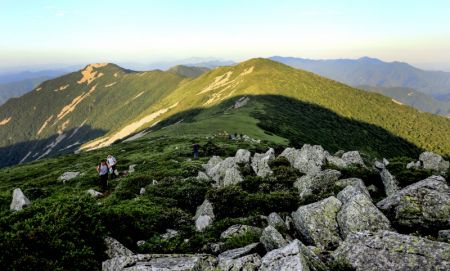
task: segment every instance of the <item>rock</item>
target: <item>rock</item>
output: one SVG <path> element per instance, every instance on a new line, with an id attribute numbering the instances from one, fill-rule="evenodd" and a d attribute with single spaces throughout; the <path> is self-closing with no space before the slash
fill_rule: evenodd
<path id="1" fill-rule="evenodd" d="M 68 181 L 77 177 L 80 176 L 80 172 L 65 172 L 60 176 L 59 175 L 58 180 L 60 180 L 64 182 Z"/>
<path id="2" fill-rule="evenodd" d="M 295 240 L 287 245 L 281 248 L 273 250 L 267 253 L 262 259 L 260 271 L 272 271 L 276 270 L 283 271 L 299 271 L 303 270 L 322 271 L 327 270 L 326 266 L 314 255 L 310 251 L 307 247 L 302 244 L 299 240 Z"/>
<path id="3" fill-rule="evenodd" d="M 350 234 L 338 249 L 332 253 L 334 259 L 336 264 L 343 269 L 347 268 L 358 271 L 399 270 L 450 270 L 450 245 L 446 243 L 433 241 L 423 238 L 395 233 L 387 231 L 379 231 L 376 233 L 365 231 L 357 233 Z"/>
<path id="4" fill-rule="evenodd" d="M 355 186 L 348 186 L 336 196 L 343 204 L 337 215 L 337 220 L 342 238 L 344 239 L 351 233 L 367 230 L 373 231 L 382 230 L 391 230 L 390 222 L 378 208 L 373 204 L 367 191 Z"/>
<path id="5" fill-rule="evenodd" d="M 219 163 L 223 161 L 222 160 L 219 156 L 212 156 L 208 162 L 208 163 L 203 165 L 203 167 L 205 170 L 207 175 L 211 176 L 212 174 L 211 170 Z"/>
<path id="6" fill-rule="evenodd" d="M 206 165 L 203 165 L 206 171 L 206 174 L 214 180 L 217 186 L 226 186 L 231 184 L 235 184 L 244 181 L 240 173 L 238 164 L 236 162 L 236 157 L 229 157 L 223 160 L 219 158 L 221 157 L 213 156 Z"/>
<path id="7" fill-rule="evenodd" d="M 445 161 L 441 156 L 432 152 L 422 152 L 424 153 L 420 154 L 419 159 L 422 163 L 424 169 L 428 169 L 433 170 L 437 172 L 446 172 L 448 169 L 450 165 L 449 161 Z"/>
<path id="8" fill-rule="evenodd" d="M 406 166 L 407 169 L 417 169 L 421 167 L 421 162 L 419 161 L 415 162 L 413 161 L 409 163 Z"/>
<path id="9" fill-rule="evenodd" d="M 329 155 L 321 146 L 317 145 L 312 146 L 307 144 L 304 144 L 300 151 L 292 148 L 288 148 L 284 150 L 280 156 L 286 157 L 286 158 L 294 168 L 298 169 L 301 172 L 307 174 L 314 174 L 320 171 L 322 167 L 326 161 L 326 157 Z"/>
<path id="10" fill-rule="evenodd" d="M 243 177 L 242 177 L 240 172 L 237 167 L 232 167 L 227 169 L 226 168 L 225 175 L 222 182 L 219 182 L 219 185 L 224 187 L 230 185 L 236 184 L 241 182 L 243 181 Z"/>
<path id="11" fill-rule="evenodd" d="M 102 262 L 102 271 L 117 271 L 158 270 L 162 271 L 167 270 L 187 271 L 190 270 L 208 270 L 213 271 L 217 262 L 216 258 L 206 254 L 136 254 L 138 255 L 116 257 L 112 259 Z"/>
<path id="12" fill-rule="evenodd" d="M 371 184 L 372 185 L 367 186 L 367 189 L 368 191 L 371 195 L 379 193 L 380 191 L 375 185 Z"/>
<path id="13" fill-rule="evenodd" d="M 340 185 L 346 183 L 348 184 L 345 188 L 338 193 L 337 198 L 338 199 L 343 203 L 350 201 L 350 199 L 357 195 L 362 194 L 366 195 L 370 200 L 370 195 L 362 180 L 355 178 L 348 178 L 350 179 L 339 180 L 338 183 L 340 182 Z"/>
<path id="14" fill-rule="evenodd" d="M 136 242 L 137 246 L 140 247 L 146 244 L 146 241 L 144 240 L 140 240 Z"/>
<path id="15" fill-rule="evenodd" d="M 438 239 L 443 242 L 450 242 L 450 230 L 446 229 L 448 230 L 440 230 L 438 233 Z"/>
<path id="16" fill-rule="evenodd" d="M 252 226 L 236 224 L 229 227 L 228 229 L 221 233 L 221 237 L 222 239 L 226 239 L 249 234 L 261 235 L 262 230 L 260 228 Z"/>
<path id="17" fill-rule="evenodd" d="M 345 162 L 342 158 L 330 155 L 326 157 L 327 161 L 328 164 L 333 165 L 339 168 L 345 168 L 347 166 Z"/>
<path id="18" fill-rule="evenodd" d="M 199 171 L 197 176 L 196 179 L 199 180 L 209 181 L 210 179 L 210 177 L 205 173 L 201 171 Z"/>
<path id="19" fill-rule="evenodd" d="M 385 166 L 388 166 L 389 165 L 389 161 L 385 158 L 384 159 L 383 157 L 382 162 Z"/>
<path id="20" fill-rule="evenodd" d="M 347 152 L 342 155 L 342 160 L 346 163 L 346 167 L 347 166 L 357 165 L 364 166 L 364 162 L 360 155 L 358 151 L 351 151 Z"/>
<path id="21" fill-rule="evenodd" d="M 383 168 L 380 172 L 380 176 L 384 186 L 387 197 L 397 192 L 399 188 L 396 180 L 394 176 L 385 168 Z"/>
<path id="22" fill-rule="evenodd" d="M 293 217 L 295 227 L 298 233 L 302 235 L 307 242 L 320 248 L 331 249 L 337 247 L 341 241 L 339 234 L 338 224 L 336 220 L 337 214 L 341 207 L 342 203 L 336 198 L 332 196 L 321 201 L 307 205 L 299 207 L 297 211 L 292 213 L 292 219 Z"/>
<path id="23" fill-rule="evenodd" d="M 303 200 L 314 195 L 314 196 L 319 197 L 328 196 L 327 194 L 331 192 L 333 188 L 334 184 L 339 178 L 341 175 L 340 171 L 328 169 L 323 171 L 319 172 L 314 175 L 305 175 L 301 177 L 294 183 L 294 187 L 298 189 L 300 199 Z"/>
<path id="24" fill-rule="evenodd" d="M 219 242 L 215 243 L 211 243 L 208 245 L 209 249 L 212 253 L 217 254 L 222 251 L 225 246 L 225 243 L 223 242 Z"/>
<path id="25" fill-rule="evenodd" d="M 275 153 L 274 149 L 270 148 L 267 152 L 263 154 L 255 153 L 252 159 L 252 161 L 251 165 L 255 173 L 259 176 L 264 178 L 272 174 L 273 174 L 273 172 L 270 168 L 269 163 L 275 159 Z"/>
<path id="26" fill-rule="evenodd" d="M 115 239 L 110 237 L 105 237 L 104 241 L 107 249 L 106 252 L 109 258 L 113 258 L 121 256 L 129 256 L 134 255 L 132 251 L 127 248 Z"/>
<path id="27" fill-rule="evenodd" d="M 335 152 L 334 156 L 340 158 L 342 158 L 342 155 L 346 152 L 343 150 L 339 150 Z"/>
<path id="28" fill-rule="evenodd" d="M 203 203 L 198 207 L 196 211 L 196 215 L 194 217 L 196 229 L 198 231 L 202 231 L 212 223 L 215 217 L 214 214 L 212 205 L 206 198 Z"/>
<path id="29" fill-rule="evenodd" d="M 279 230 L 287 231 L 286 225 L 280 215 L 275 212 L 273 212 L 267 217 L 267 221 L 269 225 Z"/>
<path id="30" fill-rule="evenodd" d="M 131 164 L 133 165 L 129 165 L 128 173 L 134 173 L 135 171 L 136 164 Z"/>
<path id="31" fill-rule="evenodd" d="M 17 188 L 13 190 L 12 201 L 10 205 L 10 210 L 17 211 L 22 210 L 23 208 L 28 206 L 31 205 L 31 201 L 26 197 L 20 188 Z"/>
<path id="32" fill-rule="evenodd" d="M 266 251 L 270 251 L 278 248 L 283 247 L 288 244 L 288 243 L 278 231 L 274 227 L 269 225 L 263 231 L 260 238 L 260 242 L 263 244 L 266 249 Z"/>
<path id="33" fill-rule="evenodd" d="M 240 149 L 236 152 L 235 157 L 235 162 L 239 164 L 246 164 L 250 162 L 251 155 L 250 151 L 244 149 Z"/>
<path id="34" fill-rule="evenodd" d="M 431 177 L 406 187 L 377 203 L 377 207 L 382 210 L 391 221 L 398 226 L 413 231 L 419 230 L 424 231 L 437 231 L 441 229 L 445 229 L 450 228 L 450 190 L 444 178 L 440 176 L 431 176 Z"/>
<path id="35" fill-rule="evenodd" d="M 89 189 L 85 192 L 88 194 L 92 197 L 94 198 L 98 198 L 103 196 L 103 194 L 102 193 L 97 191 L 93 189 Z"/>
<path id="36" fill-rule="evenodd" d="M 141 195 L 145 194 L 146 190 L 143 186 L 140 190 L 140 195 Z"/>
<path id="37" fill-rule="evenodd" d="M 178 236 L 178 231 L 171 229 L 166 229 L 166 233 L 162 234 L 161 237 L 164 240 L 172 239 L 173 238 L 177 236 Z"/>
<path id="38" fill-rule="evenodd" d="M 376 160 L 374 164 L 375 168 L 376 168 L 380 170 L 385 169 L 385 164 L 381 162 L 377 161 Z"/>
<path id="39" fill-rule="evenodd" d="M 286 216 L 285 220 L 285 224 L 288 231 L 291 231 L 295 229 L 294 221 L 291 216 L 287 215 L 289 216 Z"/>
<path id="40" fill-rule="evenodd" d="M 218 266 L 219 270 L 256 270 L 261 264 L 261 259 L 257 253 L 260 249 L 259 248 L 259 243 L 254 243 L 244 247 L 230 250 L 226 251 L 222 253 L 218 256 Z M 245 266 L 248 269 L 244 269 Z"/>

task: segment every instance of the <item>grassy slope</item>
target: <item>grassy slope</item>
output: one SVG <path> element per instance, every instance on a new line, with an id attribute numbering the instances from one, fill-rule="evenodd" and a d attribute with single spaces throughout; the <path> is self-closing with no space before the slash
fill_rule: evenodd
<path id="1" fill-rule="evenodd" d="M 30 148 L 35 153 L 42 154 L 45 146 L 55 141 L 55 135 L 61 133 L 66 135 L 65 139 L 54 148 L 53 153 L 63 149 L 67 146 L 77 142 L 83 143 L 87 140 L 92 139 L 120 126 L 129 121 L 173 90 L 185 78 L 172 73 L 159 71 L 141 72 L 134 72 L 125 70 L 112 64 L 93 70 L 104 75 L 89 83 L 77 83 L 83 77 L 80 72 L 71 73 L 53 80 L 46 81 L 33 91 L 18 99 L 14 99 L 8 102 L 0 108 L 0 119 L 11 118 L 10 122 L 0 127 L 0 147 L 23 142 L 32 142 L 17 146 L 8 155 L 16 157 L 15 163 L 25 156 Z M 74 110 L 58 120 L 58 116 L 63 109 L 87 93 L 95 87 L 90 95 L 84 98 L 74 109 Z M 72 133 L 83 124 L 84 128 L 69 139 Z M 44 124 L 52 116 L 47 126 L 39 133 Z M 68 87 L 62 90 L 57 90 L 64 86 Z"/>
<path id="2" fill-rule="evenodd" d="M 153 107 L 142 113 L 140 117 L 144 116 L 177 103 L 178 105 L 172 110 L 144 126 L 143 128 L 153 123 L 167 118 L 177 113 L 188 111 L 194 108 L 208 108 L 236 96 L 255 95 L 280 95 L 328 109 L 343 118 L 360 122 L 378 127 L 394 135 L 423 149 L 431 150 L 444 155 L 450 155 L 450 143 L 448 139 L 450 132 L 450 120 L 430 114 L 420 112 L 408 106 L 398 105 L 389 98 L 378 94 L 365 92 L 316 75 L 309 72 L 301 71 L 273 61 L 262 59 L 253 59 L 232 67 L 223 67 L 217 68 L 193 80 L 183 82 L 178 88 Z M 240 132 L 238 127 L 227 130 L 250 134 L 255 127 L 253 124 Z M 204 93 L 200 92 L 211 86 L 214 81 L 224 83 Z M 269 112 L 270 115 L 277 112 Z"/>

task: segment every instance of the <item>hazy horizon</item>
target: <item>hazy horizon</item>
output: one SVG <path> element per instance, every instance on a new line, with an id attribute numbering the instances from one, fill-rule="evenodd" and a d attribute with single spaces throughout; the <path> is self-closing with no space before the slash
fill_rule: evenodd
<path id="1" fill-rule="evenodd" d="M 22 1 L 0 0 L 0 33 L 2 37 L 0 44 L 0 72 L 33 68 L 38 70 L 81 65 L 98 62 L 110 62 L 122 65 L 150 65 L 157 62 L 177 61 L 194 57 L 203 58 L 215 58 L 237 62 L 256 57 L 268 57 L 276 55 L 316 59 L 337 59 L 346 58 L 355 59 L 365 56 L 376 58 L 389 62 L 394 61 L 405 62 L 422 69 L 450 71 L 450 18 L 447 13 L 450 9 L 450 2 L 441 0 L 427 1 L 335 1 L 275 1 L 271 0 L 227 1 L 182 1 L 178 0 L 113 2 L 104 0 L 94 1 L 56 1 L 52 0 Z"/>

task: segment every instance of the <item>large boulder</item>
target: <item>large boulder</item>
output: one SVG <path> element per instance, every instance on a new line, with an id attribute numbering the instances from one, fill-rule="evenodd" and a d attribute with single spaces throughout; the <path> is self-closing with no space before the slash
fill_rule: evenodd
<path id="1" fill-rule="evenodd" d="M 196 213 L 194 217 L 196 230 L 198 231 L 202 231 L 210 225 L 213 221 L 215 217 L 214 215 L 212 202 L 211 204 L 206 198 L 203 203 L 197 208 Z"/>
<path id="2" fill-rule="evenodd" d="M 380 171 L 380 176 L 384 186 L 386 195 L 388 196 L 392 195 L 398 191 L 399 190 L 397 182 L 394 176 L 390 173 L 386 167 L 383 167 Z"/>
<path id="3" fill-rule="evenodd" d="M 272 226 L 268 225 L 263 231 L 260 238 L 260 242 L 263 244 L 266 249 L 266 251 L 270 251 L 278 248 L 283 247 L 288 243 L 283 237 L 277 230 L 277 229 Z"/>
<path id="4" fill-rule="evenodd" d="M 367 230 L 375 231 L 380 230 L 390 230 L 390 222 L 379 209 L 375 207 L 367 193 L 368 193 L 366 189 L 362 189 L 357 186 L 348 186 L 336 196 L 343 204 L 337 215 L 337 220 L 342 238 L 344 239 L 351 233 Z"/>
<path id="5" fill-rule="evenodd" d="M 225 270 L 229 271 L 234 270 L 238 271 L 241 270 L 257 270 L 261 264 L 261 257 L 257 253 L 260 249 L 259 250 L 260 244 L 258 243 L 254 243 L 243 247 L 230 250 L 224 252 L 218 255 L 218 266 L 219 270 Z"/>
<path id="6" fill-rule="evenodd" d="M 287 245 L 281 248 L 273 250 L 269 252 L 262 258 L 262 263 L 259 271 L 272 271 L 276 270 L 291 271 L 300 271 L 305 270 L 320 271 L 327 270 L 326 266 L 304 245 L 298 240 L 295 240 Z"/>
<path id="7" fill-rule="evenodd" d="M 106 237 L 104 240 L 106 248 L 107 248 L 106 253 L 109 258 L 113 258 L 121 256 L 130 256 L 135 254 L 115 239 L 110 237 Z"/>
<path id="8" fill-rule="evenodd" d="M 236 152 L 235 157 L 235 162 L 239 164 L 246 164 L 250 162 L 251 155 L 250 151 L 249 151 L 245 149 L 240 149 Z"/>
<path id="9" fill-rule="evenodd" d="M 225 186 L 238 183 L 243 181 L 239 168 L 236 157 L 229 157 L 223 160 L 219 157 L 213 156 L 208 162 L 207 164 L 203 165 L 207 175 L 213 180 L 214 180 L 217 186 Z M 239 157 L 240 160 L 243 157 Z"/>
<path id="10" fill-rule="evenodd" d="M 347 166 L 345 162 L 342 158 L 330 155 L 329 154 L 326 158 L 327 163 L 334 166 L 338 168 L 345 168 Z"/>
<path id="11" fill-rule="evenodd" d="M 424 231 L 436 231 L 443 229 L 450 228 L 450 190 L 444 178 L 440 176 L 431 176 L 431 177 L 406 187 L 390 196 L 377 203 L 377 207 L 382 210 L 391 221 L 398 226 L 413 231 L 419 230 Z"/>
<path id="12" fill-rule="evenodd" d="M 275 153 L 274 149 L 270 148 L 267 152 L 263 154 L 255 153 L 252 159 L 252 161 L 251 165 L 254 171 L 258 176 L 262 177 L 266 177 L 272 174 L 273 174 L 273 172 L 270 168 L 269 163 L 275 159 Z"/>
<path id="13" fill-rule="evenodd" d="M 250 234 L 256 235 L 260 236 L 262 231 L 260 228 L 252 226 L 246 225 L 237 224 L 229 227 L 228 229 L 221 233 L 221 238 L 226 239 L 242 236 L 244 236 Z"/>
<path id="14" fill-rule="evenodd" d="M 28 206 L 31 205 L 31 201 L 26 197 L 20 188 L 16 188 L 13 192 L 12 201 L 10 205 L 10 210 L 14 211 L 18 211 L 23 209 L 23 208 Z"/>
<path id="15" fill-rule="evenodd" d="M 299 207 L 297 211 L 293 212 L 292 216 L 296 230 L 308 243 L 324 249 L 332 249 L 338 246 L 341 241 L 338 224 L 336 218 L 342 204 L 337 198 L 332 196 L 321 201 L 307 205 Z"/>
<path id="16" fill-rule="evenodd" d="M 218 260 L 210 255 L 202 254 L 137 254 L 139 255 L 125 256 L 121 256 L 113 258 L 102 263 L 102 271 L 126 271 L 149 270 L 175 270 L 180 271 L 203 270 L 214 270 Z"/>
<path id="17" fill-rule="evenodd" d="M 269 225 L 279 230 L 286 231 L 288 230 L 284 221 L 278 213 L 274 212 L 273 212 L 267 217 L 267 221 Z"/>
<path id="18" fill-rule="evenodd" d="M 350 166 L 355 165 L 364 166 L 364 162 L 361 156 L 358 151 L 351 151 L 344 153 L 342 156 L 342 160 L 345 162 L 346 166 Z"/>
<path id="19" fill-rule="evenodd" d="M 361 179 L 357 178 L 350 178 L 346 179 L 338 180 L 335 184 L 335 188 L 342 191 L 338 192 L 337 198 L 343 203 L 349 201 L 352 197 L 361 193 L 365 194 L 366 196 L 370 198 L 370 194 L 364 183 Z"/>
<path id="20" fill-rule="evenodd" d="M 300 199 L 303 200 L 308 198 L 314 195 L 316 197 L 327 196 L 328 193 L 332 192 L 334 184 L 339 178 L 341 175 L 340 171 L 328 169 L 323 171 L 318 172 L 313 175 L 305 175 L 301 177 L 294 183 L 294 187 L 298 189 Z"/>
<path id="21" fill-rule="evenodd" d="M 419 159 L 421 162 L 423 168 L 433 170 L 437 172 L 446 172 L 450 166 L 450 165 L 449 161 L 445 161 L 441 156 L 432 152 L 422 152 L 424 153 L 420 154 Z"/>
<path id="22" fill-rule="evenodd" d="M 432 241 L 427 239 L 414 236 L 404 235 L 388 231 L 379 231 L 376 233 L 365 231 L 357 233 L 350 234 L 337 250 L 334 251 L 332 255 L 335 261 L 336 265 L 343 269 L 349 269 L 359 271 L 397 270 L 401 271 L 426 270 L 450 270 L 450 245 L 446 243 Z"/>
<path id="23" fill-rule="evenodd" d="M 314 174 L 320 171 L 322 167 L 326 162 L 326 158 L 329 154 L 322 147 L 318 145 L 311 146 L 311 145 L 306 144 L 299 150 L 289 148 L 285 149 L 280 155 L 286 158 L 294 168 L 298 169 L 301 172 L 307 174 Z"/>

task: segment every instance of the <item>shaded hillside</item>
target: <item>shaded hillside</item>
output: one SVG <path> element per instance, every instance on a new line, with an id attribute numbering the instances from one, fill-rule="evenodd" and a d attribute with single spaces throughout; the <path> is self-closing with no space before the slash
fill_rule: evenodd
<path id="1" fill-rule="evenodd" d="M 430 114 L 420 112 L 410 107 L 395 103 L 391 99 L 381 95 L 358 90 L 311 73 L 295 69 L 273 61 L 264 59 L 253 59 L 232 67 L 223 67 L 212 70 L 191 81 L 186 81 L 169 95 L 144 112 L 139 118 L 135 119 L 134 124 L 148 116 L 158 116 L 147 122 L 143 121 L 141 129 L 167 118 L 177 112 L 189 111 L 194 108 L 207 108 L 218 104 L 233 97 L 251 95 L 280 95 L 327 109 L 335 113 L 340 117 L 379 127 L 387 132 L 415 145 L 420 148 L 429 149 L 442 154 L 450 155 L 450 144 L 448 137 L 450 130 L 450 120 Z M 130 131 L 129 126 L 125 126 L 117 132 L 110 132 L 105 136 L 83 146 L 83 148 L 88 149 L 106 146 L 114 142 L 126 131 Z M 242 131 L 235 132 L 251 133 L 255 125 L 243 126 Z M 272 108 L 269 114 L 278 115 L 283 118 L 283 110 L 276 110 Z M 291 129 L 298 129 L 294 124 Z M 233 118 L 228 121 L 233 123 Z M 366 133 L 362 129 L 360 133 Z M 220 122 L 216 125 L 220 127 Z"/>
<path id="2" fill-rule="evenodd" d="M 427 71 L 416 68 L 406 63 L 398 62 L 384 62 L 377 59 L 365 57 L 357 59 L 315 60 L 291 57 L 284 57 L 276 56 L 269 59 L 271 59 L 299 69 L 307 70 L 315 73 L 341 82 L 353 86 L 365 85 L 387 87 L 402 87 L 409 88 L 440 98 L 445 94 L 450 93 L 450 73 L 437 71 Z"/>
<path id="3" fill-rule="evenodd" d="M 17 97 L 21 96 L 26 93 L 30 92 L 32 90 L 37 86 L 46 80 L 50 79 L 52 77 L 46 76 L 41 76 L 43 77 L 38 77 L 20 80 L 21 81 L 17 81 L 6 83 L 0 84 L 0 105 L 4 104 L 8 99 Z"/>

